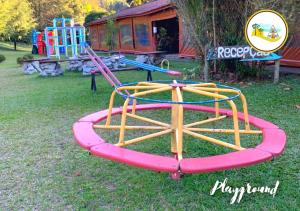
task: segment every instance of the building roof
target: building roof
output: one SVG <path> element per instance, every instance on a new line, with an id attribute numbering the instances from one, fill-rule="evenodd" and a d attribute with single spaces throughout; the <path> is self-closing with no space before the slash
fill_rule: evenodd
<path id="1" fill-rule="evenodd" d="M 117 19 L 121 19 L 125 18 L 132 17 L 142 16 L 150 14 L 155 13 L 164 9 L 166 9 L 174 6 L 171 2 L 171 0 L 154 0 L 139 6 L 128 8 L 121 10 L 115 14 L 115 18 Z M 87 25 L 89 26 L 97 24 L 106 22 L 108 18 L 109 17 L 106 17 L 93 21 Z"/>

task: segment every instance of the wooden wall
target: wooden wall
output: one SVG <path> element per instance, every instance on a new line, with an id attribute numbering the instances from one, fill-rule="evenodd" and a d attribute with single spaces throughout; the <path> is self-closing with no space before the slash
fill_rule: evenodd
<path id="1" fill-rule="evenodd" d="M 153 33 L 152 22 L 162 20 L 173 18 L 178 16 L 175 9 L 169 9 L 157 13 L 143 16 L 135 17 L 131 17 L 118 20 L 117 19 L 116 26 L 118 29 L 116 36 L 116 40 L 117 46 L 115 50 L 118 50 L 122 52 L 134 53 L 143 52 L 148 52 L 155 51 L 156 49 L 155 37 Z M 92 48 L 96 50 L 100 50 L 107 51 L 108 49 L 105 43 L 105 23 L 89 26 L 91 37 Z M 184 42 L 185 38 L 183 33 L 184 29 L 183 24 L 179 17 L 179 55 L 185 57 L 194 57 L 196 54 L 195 49 L 191 47 L 191 44 Z M 132 38 L 132 42 L 127 42 L 121 40 L 125 37 L 128 38 L 128 36 L 122 35 L 121 27 L 125 25 L 129 25 Z M 143 33 L 137 28 L 147 29 L 147 34 Z M 128 31 L 125 32 L 128 33 Z"/>

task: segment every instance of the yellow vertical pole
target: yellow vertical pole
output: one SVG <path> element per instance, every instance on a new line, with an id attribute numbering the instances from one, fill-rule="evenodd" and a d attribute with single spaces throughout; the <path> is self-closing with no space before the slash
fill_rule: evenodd
<path id="1" fill-rule="evenodd" d="M 171 138 L 171 152 L 177 154 L 177 134 L 178 116 L 178 105 L 176 104 L 172 104 L 171 111 L 171 127 L 172 131 Z M 171 91 L 172 93 L 172 100 L 173 102 L 177 102 L 178 100 L 178 96 L 176 92 L 176 87 L 173 87 Z M 172 81 L 174 82 L 172 83 L 177 84 L 177 81 L 175 80 Z"/>
<path id="2" fill-rule="evenodd" d="M 121 125 L 119 139 L 119 144 L 123 145 L 124 143 L 124 137 L 125 131 L 126 121 L 127 113 L 127 109 L 129 102 L 130 99 L 128 97 L 124 103 L 122 113 L 121 121 Z"/>
<path id="3" fill-rule="evenodd" d="M 110 99 L 109 108 L 108 114 L 105 126 L 109 126 L 111 122 L 111 116 L 114 102 L 114 98 L 115 98 L 116 91 L 114 90 L 111 95 Z"/>
<path id="4" fill-rule="evenodd" d="M 216 102 L 220 99 L 217 97 L 214 99 L 216 100 L 215 105 L 215 115 L 217 119 L 220 115 L 219 112 L 219 102 Z M 219 94 L 216 90 L 215 94 Z"/>
<path id="5" fill-rule="evenodd" d="M 177 112 L 178 116 L 177 123 L 177 142 L 177 152 L 178 160 L 180 160 L 182 159 L 182 155 L 183 139 L 183 114 L 183 106 L 182 104 L 178 104 L 177 107 Z M 178 87 L 177 86 L 176 91 L 178 102 L 182 102 L 183 100 L 181 89 Z"/>
<path id="6" fill-rule="evenodd" d="M 136 109 L 137 101 L 135 98 L 133 101 L 132 110 L 132 114 L 135 114 L 136 113 Z M 135 95 L 137 93 L 137 89 L 135 89 L 134 92 Z"/>
<path id="7" fill-rule="evenodd" d="M 238 124 L 238 115 L 236 106 L 232 100 L 228 101 L 231 106 L 233 115 L 232 114 L 233 120 L 234 133 L 235 141 L 235 145 L 239 146 L 239 147 L 241 146 L 240 143 L 239 125 Z"/>
<path id="8" fill-rule="evenodd" d="M 172 131 L 171 140 L 171 152 L 173 153 L 177 153 L 177 137 L 176 137 L 178 121 L 178 105 L 176 104 L 172 104 L 171 111 L 171 127 Z M 172 101 L 174 102 L 178 101 L 177 97 L 176 88 L 173 88 L 172 91 Z"/>
<path id="9" fill-rule="evenodd" d="M 219 117 L 220 116 L 219 111 L 219 102 L 215 102 L 215 113 L 216 117 Z M 218 88 L 216 84 L 215 83 L 211 83 L 213 87 L 217 89 Z M 220 99 L 217 97 L 215 97 L 215 100 L 217 101 Z M 216 90 L 215 94 L 219 94 L 218 90 L 217 92 Z"/>
<path id="10" fill-rule="evenodd" d="M 245 130 L 250 130 L 249 117 L 247 103 L 246 98 L 241 92 L 240 97 L 242 102 L 244 115 L 245 126 Z"/>

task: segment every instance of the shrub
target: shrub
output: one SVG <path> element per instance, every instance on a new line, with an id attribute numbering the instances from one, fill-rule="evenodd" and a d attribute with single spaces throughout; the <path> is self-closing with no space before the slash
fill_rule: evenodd
<path id="1" fill-rule="evenodd" d="M 20 66 L 23 62 L 23 57 L 18 57 L 17 60 L 17 64 L 20 64 Z"/>
<path id="2" fill-rule="evenodd" d="M 33 55 L 29 54 L 27 54 L 23 56 L 24 61 L 25 60 L 29 60 L 34 58 Z"/>
<path id="3" fill-rule="evenodd" d="M 4 55 L 0 55 L 0 63 L 1 63 L 6 60 L 5 56 Z"/>
<path id="4" fill-rule="evenodd" d="M 85 25 L 93 21 L 101 18 L 105 15 L 107 14 L 104 12 L 99 12 L 93 11 L 89 13 L 85 18 Z"/>
<path id="5" fill-rule="evenodd" d="M 193 68 L 184 68 L 183 71 L 183 80 L 195 80 L 197 76 L 198 75 L 200 74 L 199 69 L 200 71 L 200 66 L 198 65 Z"/>
<path id="6" fill-rule="evenodd" d="M 18 57 L 17 59 L 17 63 L 21 65 L 24 61 L 25 60 L 29 60 L 34 58 L 33 55 L 29 54 L 27 54 L 22 57 Z"/>

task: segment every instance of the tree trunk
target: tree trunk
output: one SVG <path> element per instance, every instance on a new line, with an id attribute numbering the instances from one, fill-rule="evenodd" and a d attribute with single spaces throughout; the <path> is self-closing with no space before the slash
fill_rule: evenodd
<path id="1" fill-rule="evenodd" d="M 213 32 L 213 40 L 214 48 L 216 48 L 216 34 L 215 19 L 215 0 L 213 0 L 213 12 L 212 16 Z M 213 70 L 214 74 L 217 72 L 216 67 L 216 61 L 214 58 L 213 63 Z"/>
<path id="2" fill-rule="evenodd" d="M 15 38 L 13 42 L 14 42 L 14 49 L 16 52 L 17 48 L 17 40 Z"/>
<path id="3" fill-rule="evenodd" d="M 204 80 L 206 82 L 208 82 L 209 78 L 209 63 L 207 59 L 207 55 L 208 47 L 207 44 L 204 48 L 204 53 L 203 51 L 204 57 L 204 68 L 203 66 Z"/>
<path id="4" fill-rule="evenodd" d="M 204 76 L 204 81 L 207 82 L 208 82 L 209 78 L 208 69 L 208 62 L 206 58 L 204 60 L 204 66 L 203 70 Z"/>
<path id="5" fill-rule="evenodd" d="M 279 78 L 280 68 L 280 60 L 276 60 L 275 62 L 274 77 L 274 82 L 275 84 L 279 82 Z"/>

